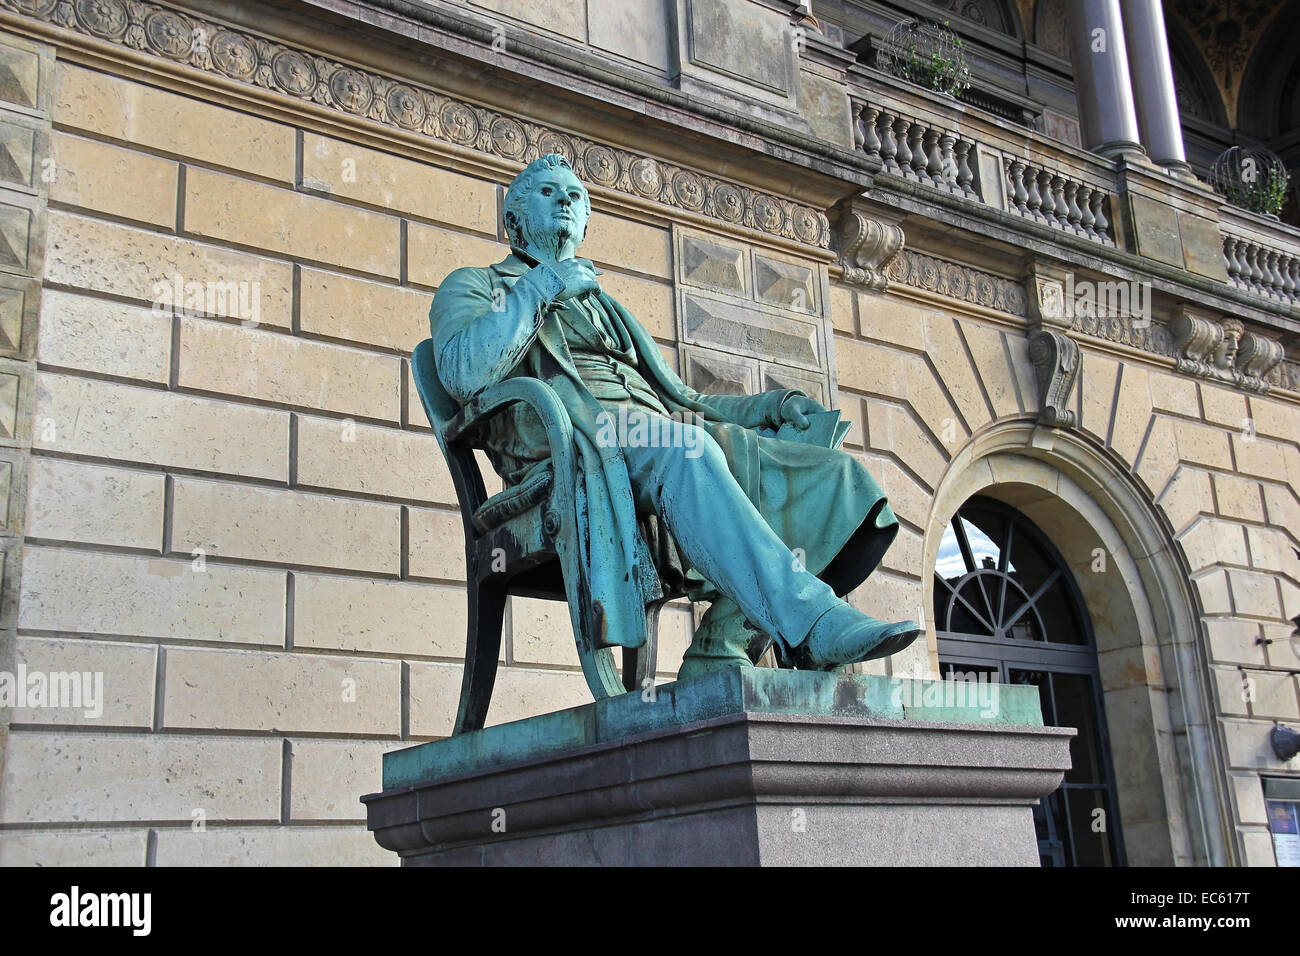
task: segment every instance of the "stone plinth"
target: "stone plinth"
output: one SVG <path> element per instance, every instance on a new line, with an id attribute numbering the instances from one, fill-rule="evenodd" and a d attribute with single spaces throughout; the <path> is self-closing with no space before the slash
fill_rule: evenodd
<path id="1" fill-rule="evenodd" d="M 1070 729 L 1042 727 L 1036 687 L 950 683 L 753 668 L 659 686 L 652 699 L 637 693 L 393 752 L 384 757 L 384 791 L 363 797 L 376 840 L 411 865 L 1038 865 L 1032 806 L 1057 787 L 1069 766 Z"/>

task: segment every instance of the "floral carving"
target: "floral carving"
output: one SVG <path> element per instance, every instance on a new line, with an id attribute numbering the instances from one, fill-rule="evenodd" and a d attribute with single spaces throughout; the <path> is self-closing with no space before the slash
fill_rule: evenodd
<path id="1" fill-rule="evenodd" d="M 364 114 L 371 101 L 372 93 L 369 82 L 365 76 L 355 70 L 343 68 L 333 72 L 329 79 L 329 86 L 335 101 L 346 110 L 353 113 Z"/>
<path id="2" fill-rule="evenodd" d="M 417 130 L 421 128 L 427 113 L 423 97 L 416 91 L 406 85 L 394 84 L 388 90 L 386 100 L 389 117 L 400 126 L 409 129 Z"/>
<path id="3" fill-rule="evenodd" d="M 525 128 L 517 121 L 504 116 L 496 118 L 491 127 L 492 144 L 495 152 L 510 159 L 522 160 L 527 150 L 528 143 Z"/>
<path id="4" fill-rule="evenodd" d="M 189 24 L 181 17 L 168 11 L 158 10 L 150 14 L 145 20 L 145 32 L 150 46 L 163 55 L 173 59 L 183 58 L 190 50 L 193 32 Z"/>
<path id="5" fill-rule="evenodd" d="M 730 184 L 719 183 L 714 186 L 713 195 L 714 206 L 717 216 L 729 222 L 738 222 L 743 218 L 744 212 L 743 198 L 739 190 Z"/>
<path id="6" fill-rule="evenodd" d="M 603 186 L 612 187 L 617 182 L 619 174 L 619 165 L 617 155 L 607 147 L 597 144 L 587 147 L 584 156 L 586 172 L 588 180 Z"/>
<path id="7" fill-rule="evenodd" d="M 308 59 L 295 51 L 284 49 L 274 55 L 270 63 L 272 75 L 282 89 L 297 96 L 308 96 L 315 90 L 316 78 L 314 69 Z"/>
<path id="8" fill-rule="evenodd" d="M 251 79 L 257 71 L 258 61 L 256 51 L 248 39 L 238 34 L 223 30 L 217 33 L 211 41 L 211 60 L 217 70 L 233 78 L 246 81 Z"/>
<path id="9" fill-rule="evenodd" d="M 890 280 L 936 293 L 947 297 L 1020 316 L 1027 313 L 1027 298 L 1023 286 L 1017 282 L 905 249 L 892 258 L 885 267 L 884 273 Z"/>
<path id="10" fill-rule="evenodd" d="M 125 5 L 119 0 L 77 0 L 74 6 L 77 21 L 95 36 L 105 39 L 119 39 L 125 34 L 129 19 Z"/>

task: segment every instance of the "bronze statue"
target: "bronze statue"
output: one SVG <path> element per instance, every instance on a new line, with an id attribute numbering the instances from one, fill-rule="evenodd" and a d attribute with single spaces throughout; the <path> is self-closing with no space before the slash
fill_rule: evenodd
<path id="1" fill-rule="evenodd" d="M 528 165 L 508 187 L 504 217 L 513 252 L 493 267 L 456 269 L 440 286 L 430 311 L 437 376 L 448 393 L 462 403 L 508 376 L 540 378 L 554 388 L 571 417 L 581 463 L 578 484 L 584 566 L 608 642 L 636 648 L 646 641 L 644 608 L 655 576 L 676 575 L 692 600 L 712 600 L 678 672 L 681 679 L 721 667 L 748 667 L 773 642 L 781 663 L 798 668 L 828 670 L 901 651 L 922 632 L 914 622 L 887 623 L 870 618 L 841 599 L 873 571 L 898 532 L 897 520 L 877 483 L 858 459 L 833 447 L 773 437 L 774 430 L 799 437 L 827 411 L 793 388 L 745 396 L 703 395 L 685 385 L 665 362 L 648 331 L 601 287 L 591 261 L 574 257 L 590 216 L 590 198 L 563 155 L 549 154 Z M 509 486 L 528 480 L 550 457 L 541 423 L 526 405 L 515 404 L 493 419 L 485 442 L 494 466 Z"/>

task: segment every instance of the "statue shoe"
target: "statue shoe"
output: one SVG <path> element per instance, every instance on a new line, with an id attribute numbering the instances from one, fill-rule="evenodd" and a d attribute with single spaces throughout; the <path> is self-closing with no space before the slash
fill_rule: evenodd
<path id="1" fill-rule="evenodd" d="M 853 663 L 889 656 L 904 649 L 924 632 L 914 621 L 890 623 L 877 620 L 858 611 L 846 602 L 841 602 L 817 619 L 806 639 L 794 647 L 782 648 L 784 663 L 803 670 L 834 670 Z"/>

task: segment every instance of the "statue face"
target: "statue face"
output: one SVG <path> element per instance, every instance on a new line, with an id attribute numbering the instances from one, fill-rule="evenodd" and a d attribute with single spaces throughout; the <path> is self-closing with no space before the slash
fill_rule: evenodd
<path id="1" fill-rule="evenodd" d="M 569 257 L 580 243 L 585 233 L 588 218 L 586 189 L 570 169 L 555 166 L 535 174 L 530 190 L 523 203 L 523 229 L 529 248 L 544 251 L 558 259 Z"/>

